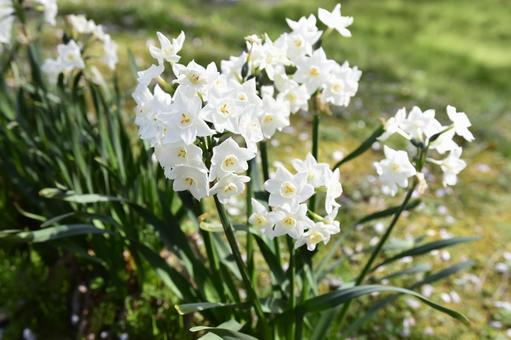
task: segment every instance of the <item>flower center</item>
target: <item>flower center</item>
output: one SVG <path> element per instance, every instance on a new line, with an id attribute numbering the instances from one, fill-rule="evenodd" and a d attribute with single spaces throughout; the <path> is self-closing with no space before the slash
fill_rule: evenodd
<path id="1" fill-rule="evenodd" d="M 320 242 L 323 238 L 320 232 L 316 231 L 313 231 L 308 237 L 309 242 L 313 244 L 316 244 Z"/>
<path id="2" fill-rule="evenodd" d="M 178 157 L 184 159 L 186 158 L 187 152 L 185 148 L 183 147 L 182 147 L 178 150 L 177 155 Z"/>
<path id="3" fill-rule="evenodd" d="M 289 229 L 291 229 L 295 227 L 296 225 L 296 221 L 293 217 L 289 216 L 286 216 L 282 221 L 284 228 Z"/>
<path id="4" fill-rule="evenodd" d="M 194 179 L 191 177 L 186 177 L 184 180 L 184 181 L 188 186 L 192 186 L 194 183 Z"/>
<path id="5" fill-rule="evenodd" d="M 296 192 L 296 188 L 295 185 L 288 181 L 287 181 L 283 183 L 282 184 L 280 190 L 282 196 L 286 198 L 290 198 L 294 196 Z"/>
<path id="6" fill-rule="evenodd" d="M 268 124 L 272 122 L 273 120 L 273 115 L 269 113 L 266 113 L 263 117 L 262 121 L 264 122 L 262 123 Z"/>
<path id="7" fill-rule="evenodd" d="M 238 162 L 238 158 L 234 155 L 231 154 L 231 155 L 226 156 L 223 162 L 222 163 L 222 170 L 227 171 L 233 171 L 235 168 Z"/>
<path id="8" fill-rule="evenodd" d="M 188 77 L 189 80 L 192 84 L 197 85 L 201 82 L 200 76 L 201 75 L 196 72 L 191 72 Z"/>
<path id="9" fill-rule="evenodd" d="M 399 172 L 401 169 L 401 165 L 397 162 L 392 162 L 391 167 L 392 171 L 395 172 Z"/>
<path id="10" fill-rule="evenodd" d="M 315 77 L 319 76 L 320 73 L 318 68 L 314 66 L 313 65 L 310 69 L 309 74 L 311 77 Z"/>
<path id="11" fill-rule="evenodd" d="M 186 127 L 190 125 L 192 120 L 192 119 L 190 115 L 186 113 L 182 113 L 181 116 L 180 120 L 180 124 L 182 127 Z"/>
<path id="12" fill-rule="evenodd" d="M 267 222 L 267 220 L 265 216 L 261 214 L 256 214 L 254 217 L 254 225 L 258 227 L 260 227 L 264 226 Z"/>
<path id="13" fill-rule="evenodd" d="M 294 40 L 294 46 L 298 49 L 302 47 L 302 40 L 298 38 Z"/>
<path id="14" fill-rule="evenodd" d="M 238 97 L 239 100 L 244 102 L 245 101 L 248 99 L 247 95 L 244 93 L 240 93 Z"/>
<path id="15" fill-rule="evenodd" d="M 336 93 L 340 93 L 343 89 L 343 87 L 342 83 L 338 82 L 339 83 L 334 83 L 331 87 L 332 92 Z"/>
<path id="16" fill-rule="evenodd" d="M 225 117 L 229 117 L 231 114 L 229 107 L 227 103 L 225 103 L 221 105 L 219 109 L 220 113 Z"/>
<path id="17" fill-rule="evenodd" d="M 229 194 L 227 193 L 232 193 L 236 192 L 236 188 L 237 189 L 235 184 L 231 183 L 227 184 L 223 189 L 224 193 Z"/>
<path id="18" fill-rule="evenodd" d="M 297 98 L 296 94 L 292 92 L 291 92 L 286 95 L 287 100 L 292 103 L 296 102 Z"/>

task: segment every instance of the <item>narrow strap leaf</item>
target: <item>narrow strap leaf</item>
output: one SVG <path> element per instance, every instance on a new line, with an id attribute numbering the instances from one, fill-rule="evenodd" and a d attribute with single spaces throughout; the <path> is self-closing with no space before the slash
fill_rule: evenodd
<path id="1" fill-rule="evenodd" d="M 382 266 L 395 261 L 402 258 L 410 256 L 415 256 L 420 255 L 431 252 L 431 251 L 448 247 L 481 239 L 480 237 L 455 237 L 436 241 L 425 244 L 409 249 L 387 259 L 376 265 L 372 269 L 372 271 Z"/>
<path id="2" fill-rule="evenodd" d="M 328 293 L 309 299 L 297 306 L 297 313 L 319 312 L 334 308 L 358 297 L 378 292 L 391 292 L 410 295 L 415 297 L 433 308 L 442 312 L 468 325 L 469 322 L 465 315 L 440 305 L 432 301 L 420 294 L 414 291 L 408 289 L 390 286 L 374 285 L 363 285 L 359 286 L 348 288 L 338 290 Z"/>

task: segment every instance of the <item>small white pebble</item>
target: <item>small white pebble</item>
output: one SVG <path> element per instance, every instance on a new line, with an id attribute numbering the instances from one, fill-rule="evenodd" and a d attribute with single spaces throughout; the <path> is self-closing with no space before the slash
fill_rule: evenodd
<path id="1" fill-rule="evenodd" d="M 434 288 L 430 285 L 426 284 L 421 289 L 422 295 L 429 298 L 432 294 L 434 292 Z"/>
<path id="2" fill-rule="evenodd" d="M 504 263 L 500 262 L 495 265 L 495 269 L 497 272 L 504 273 L 508 271 L 509 269 L 508 265 Z"/>
<path id="3" fill-rule="evenodd" d="M 340 161 L 344 156 L 343 152 L 339 151 L 334 151 L 332 154 L 332 159 L 335 161 Z"/>
<path id="4" fill-rule="evenodd" d="M 488 164 L 482 163 L 478 163 L 477 165 L 476 163 L 476 168 L 479 172 L 486 173 L 490 171 L 491 169 L 491 168 Z"/>
<path id="5" fill-rule="evenodd" d="M 503 326 L 501 322 L 496 320 L 493 320 L 489 322 L 489 326 L 496 329 L 501 329 L 502 327 Z"/>
<path id="6" fill-rule="evenodd" d="M 374 229 L 378 234 L 382 234 L 385 230 L 385 225 L 383 223 L 379 222 L 374 225 Z"/>
<path id="7" fill-rule="evenodd" d="M 442 301 L 445 303 L 451 303 L 451 296 L 447 293 L 442 293 L 440 297 L 441 297 Z"/>
<path id="8" fill-rule="evenodd" d="M 77 314 L 73 314 L 71 317 L 71 322 L 74 326 L 75 325 L 79 322 L 80 319 L 78 315 Z"/>

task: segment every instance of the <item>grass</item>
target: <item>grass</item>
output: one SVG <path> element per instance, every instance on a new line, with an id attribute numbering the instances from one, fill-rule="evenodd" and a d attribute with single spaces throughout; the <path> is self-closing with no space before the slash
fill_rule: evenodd
<path id="1" fill-rule="evenodd" d="M 510 113 L 511 33 L 509 26 L 511 7 L 506 5 L 507 0 L 461 1 L 352 0 L 343 2 L 343 12 L 355 17 L 351 39 L 332 38 L 325 46 L 329 55 L 340 61 L 347 60 L 364 71 L 359 92 L 349 109 L 323 120 L 321 130 L 322 142 L 320 160 L 333 162 L 332 151 L 348 152 L 369 133 L 379 117 L 391 114 L 402 106 L 418 105 L 442 110 L 449 103 L 468 113 L 473 122 L 477 142 L 466 149 L 465 158 L 470 162 L 453 194 L 437 199 L 433 189 L 426 196 L 424 208 L 412 218 L 401 221 L 394 236 L 404 240 L 408 235 L 438 234 L 442 228 L 455 235 L 481 235 L 483 240 L 454 249 L 450 255 L 461 260 L 465 253 L 477 261 L 472 271 L 484 281 L 479 286 L 442 284 L 433 295 L 438 301 L 441 292 L 457 290 L 462 298 L 462 304 L 451 306 L 465 312 L 472 321 L 472 328 L 466 328 L 425 308 L 418 312 L 402 303 L 399 314 L 392 307 L 388 309 L 383 319 L 370 324 L 365 332 L 375 337 L 383 330 L 392 336 L 400 337 L 401 328 L 396 326 L 410 313 L 416 316 L 417 325 L 412 328 L 412 337 L 427 337 L 423 331 L 432 326 L 435 337 L 452 338 L 491 338 L 504 337 L 504 333 L 488 326 L 490 320 L 504 320 L 504 329 L 511 327 L 509 318 L 493 306 L 494 300 L 511 301 L 507 282 L 493 269 L 505 250 L 511 251 L 511 192 L 511 117 Z M 67 13 L 83 13 L 106 26 L 120 45 L 122 83 L 126 86 L 134 84 L 128 72 L 122 73 L 127 66 L 127 49 L 140 57 L 140 64 L 149 65 L 146 40 L 155 38 L 156 29 L 173 36 L 183 29 L 187 36 L 182 60 L 194 58 L 200 62 L 218 61 L 232 54 L 239 54 L 243 46 L 243 37 L 251 33 L 268 32 L 273 38 L 286 30 L 285 17 L 295 18 L 315 12 L 318 6 L 332 8 L 334 1 L 241 1 L 230 5 L 198 0 L 148 1 L 124 0 L 65 0 L 60 2 L 61 11 Z M 368 166 L 370 160 L 380 156 L 375 152 L 349 165 L 341 173 L 349 205 L 350 199 L 358 199 L 371 189 L 366 180 L 373 172 Z M 295 135 L 311 131 L 308 123 L 295 120 L 296 133 L 280 135 L 280 147 L 271 149 L 272 161 L 285 161 L 290 155 L 303 157 L 311 146 L 297 147 Z M 342 269 L 359 263 L 342 263 L 330 276 L 349 280 Z M 385 202 L 369 201 L 363 209 L 369 211 Z M 371 236 L 374 230 L 364 230 Z"/>

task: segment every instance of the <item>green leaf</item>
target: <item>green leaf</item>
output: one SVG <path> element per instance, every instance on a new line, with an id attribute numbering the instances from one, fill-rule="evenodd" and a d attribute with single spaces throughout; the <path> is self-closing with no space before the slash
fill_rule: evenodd
<path id="1" fill-rule="evenodd" d="M 216 327 L 201 326 L 191 327 L 190 331 L 192 332 L 207 331 L 216 335 L 220 337 L 225 340 L 258 340 L 255 337 L 236 331 L 226 328 L 221 328 L 220 326 Z"/>
<path id="2" fill-rule="evenodd" d="M 250 305 L 246 303 L 232 304 L 219 303 L 209 302 L 200 302 L 198 303 L 192 303 L 176 305 L 175 308 L 180 315 L 184 315 L 196 312 L 200 312 L 205 310 L 214 309 L 233 309 L 246 308 Z"/>
<path id="3" fill-rule="evenodd" d="M 431 252 L 431 251 L 448 247 L 481 239 L 480 237 L 454 237 L 456 238 L 445 239 L 432 242 L 428 243 L 409 249 L 387 259 L 376 265 L 372 269 L 373 271 L 379 267 L 395 261 L 402 258 L 410 256 L 415 256 L 420 255 Z"/>
<path id="4" fill-rule="evenodd" d="M 335 169 L 346 163 L 351 160 L 356 158 L 362 154 L 369 149 L 370 149 L 379 136 L 383 134 L 385 130 L 383 126 L 379 126 L 372 134 L 353 151 L 341 160 L 336 164 L 334 165 L 333 169 Z"/>
<path id="5" fill-rule="evenodd" d="M 394 215 L 400 208 L 400 206 L 394 206 L 387 209 L 370 214 L 358 220 L 355 224 L 356 225 L 366 223 L 373 220 L 383 218 Z M 410 201 L 405 207 L 404 210 L 411 210 L 417 207 L 417 206 L 422 202 L 418 199 Z"/>
<path id="6" fill-rule="evenodd" d="M 0 233 L 0 237 L 9 241 L 27 242 L 36 243 L 45 242 L 68 237 L 87 234 L 100 234 L 111 233 L 109 231 L 97 228 L 91 225 L 85 224 L 73 224 L 69 225 L 59 225 L 33 231 L 14 231 L 10 230 L 6 232 Z"/>
<path id="7" fill-rule="evenodd" d="M 417 289 L 423 285 L 432 283 L 445 278 L 473 265 L 475 263 L 472 261 L 463 261 L 433 274 L 427 276 L 422 280 L 411 285 L 408 289 Z M 371 307 L 367 310 L 363 316 L 351 323 L 345 335 L 351 335 L 363 324 L 376 314 L 377 312 L 396 300 L 400 296 L 396 295 L 392 295 L 382 299 L 371 305 Z"/>
<path id="8" fill-rule="evenodd" d="M 151 249 L 145 245 L 140 243 L 135 243 L 135 246 L 160 277 L 167 287 L 169 287 L 179 300 L 185 298 L 191 300 L 195 300 L 196 296 L 195 292 L 191 284 L 184 276 L 171 266 L 161 257 Z"/>
<path id="9" fill-rule="evenodd" d="M 268 266 L 272 273 L 275 277 L 277 281 L 277 284 L 282 285 L 286 280 L 286 275 L 279 262 L 275 255 L 263 239 L 257 235 L 253 235 L 257 243 L 263 257 L 268 265 Z"/>
<path id="10" fill-rule="evenodd" d="M 57 199 L 65 200 L 65 201 L 84 204 L 102 202 L 122 202 L 125 201 L 121 198 L 96 194 L 78 194 L 68 191 L 63 191 L 59 189 L 53 188 L 45 188 L 39 191 L 39 195 L 46 198 Z"/>
<path id="11" fill-rule="evenodd" d="M 223 228 L 221 224 L 202 221 L 199 225 L 200 229 L 201 229 L 208 232 L 213 232 L 217 233 L 219 232 L 223 232 Z"/>
<path id="12" fill-rule="evenodd" d="M 472 267 L 474 265 L 474 261 L 470 260 L 460 262 L 447 268 L 435 273 L 431 274 L 427 276 L 422 280 L 418 282 L 410 287 L 414 289 L 425 284 L 430 284 L 437 281 L 441 280 L 457 272 L 466 268 Z"/>
<path id="13" fill-rule="evenodd" d="M 298 313 L 319 312 L 336 307 L 358 297 L 378 292 L 391 292 L 410 295 L 415 297 L 433 308 L 446 314 L 468 325 L 469 321 L 464 315 L 460 313 L 435 303 L 422 295 L 414 291 L 408 289 L 390 286 L 374 285 L 362 285 L 354 287 L 337 290 L 309 299 L 298 305 L 296 309 Z"/>
<path id="14" fill-rule="evenodd" d="M 422 263 L 424 264 L 419 264 L 406 269 L 394 272 L 385 276 L 378 280 L 380 280 L 380 281 L 384 280 L 388 280 L 403 276 L 411 275 L 429 271 L 430 269 L 431 271 L 431 266 L 430 264 L 426 264 Z"/>

